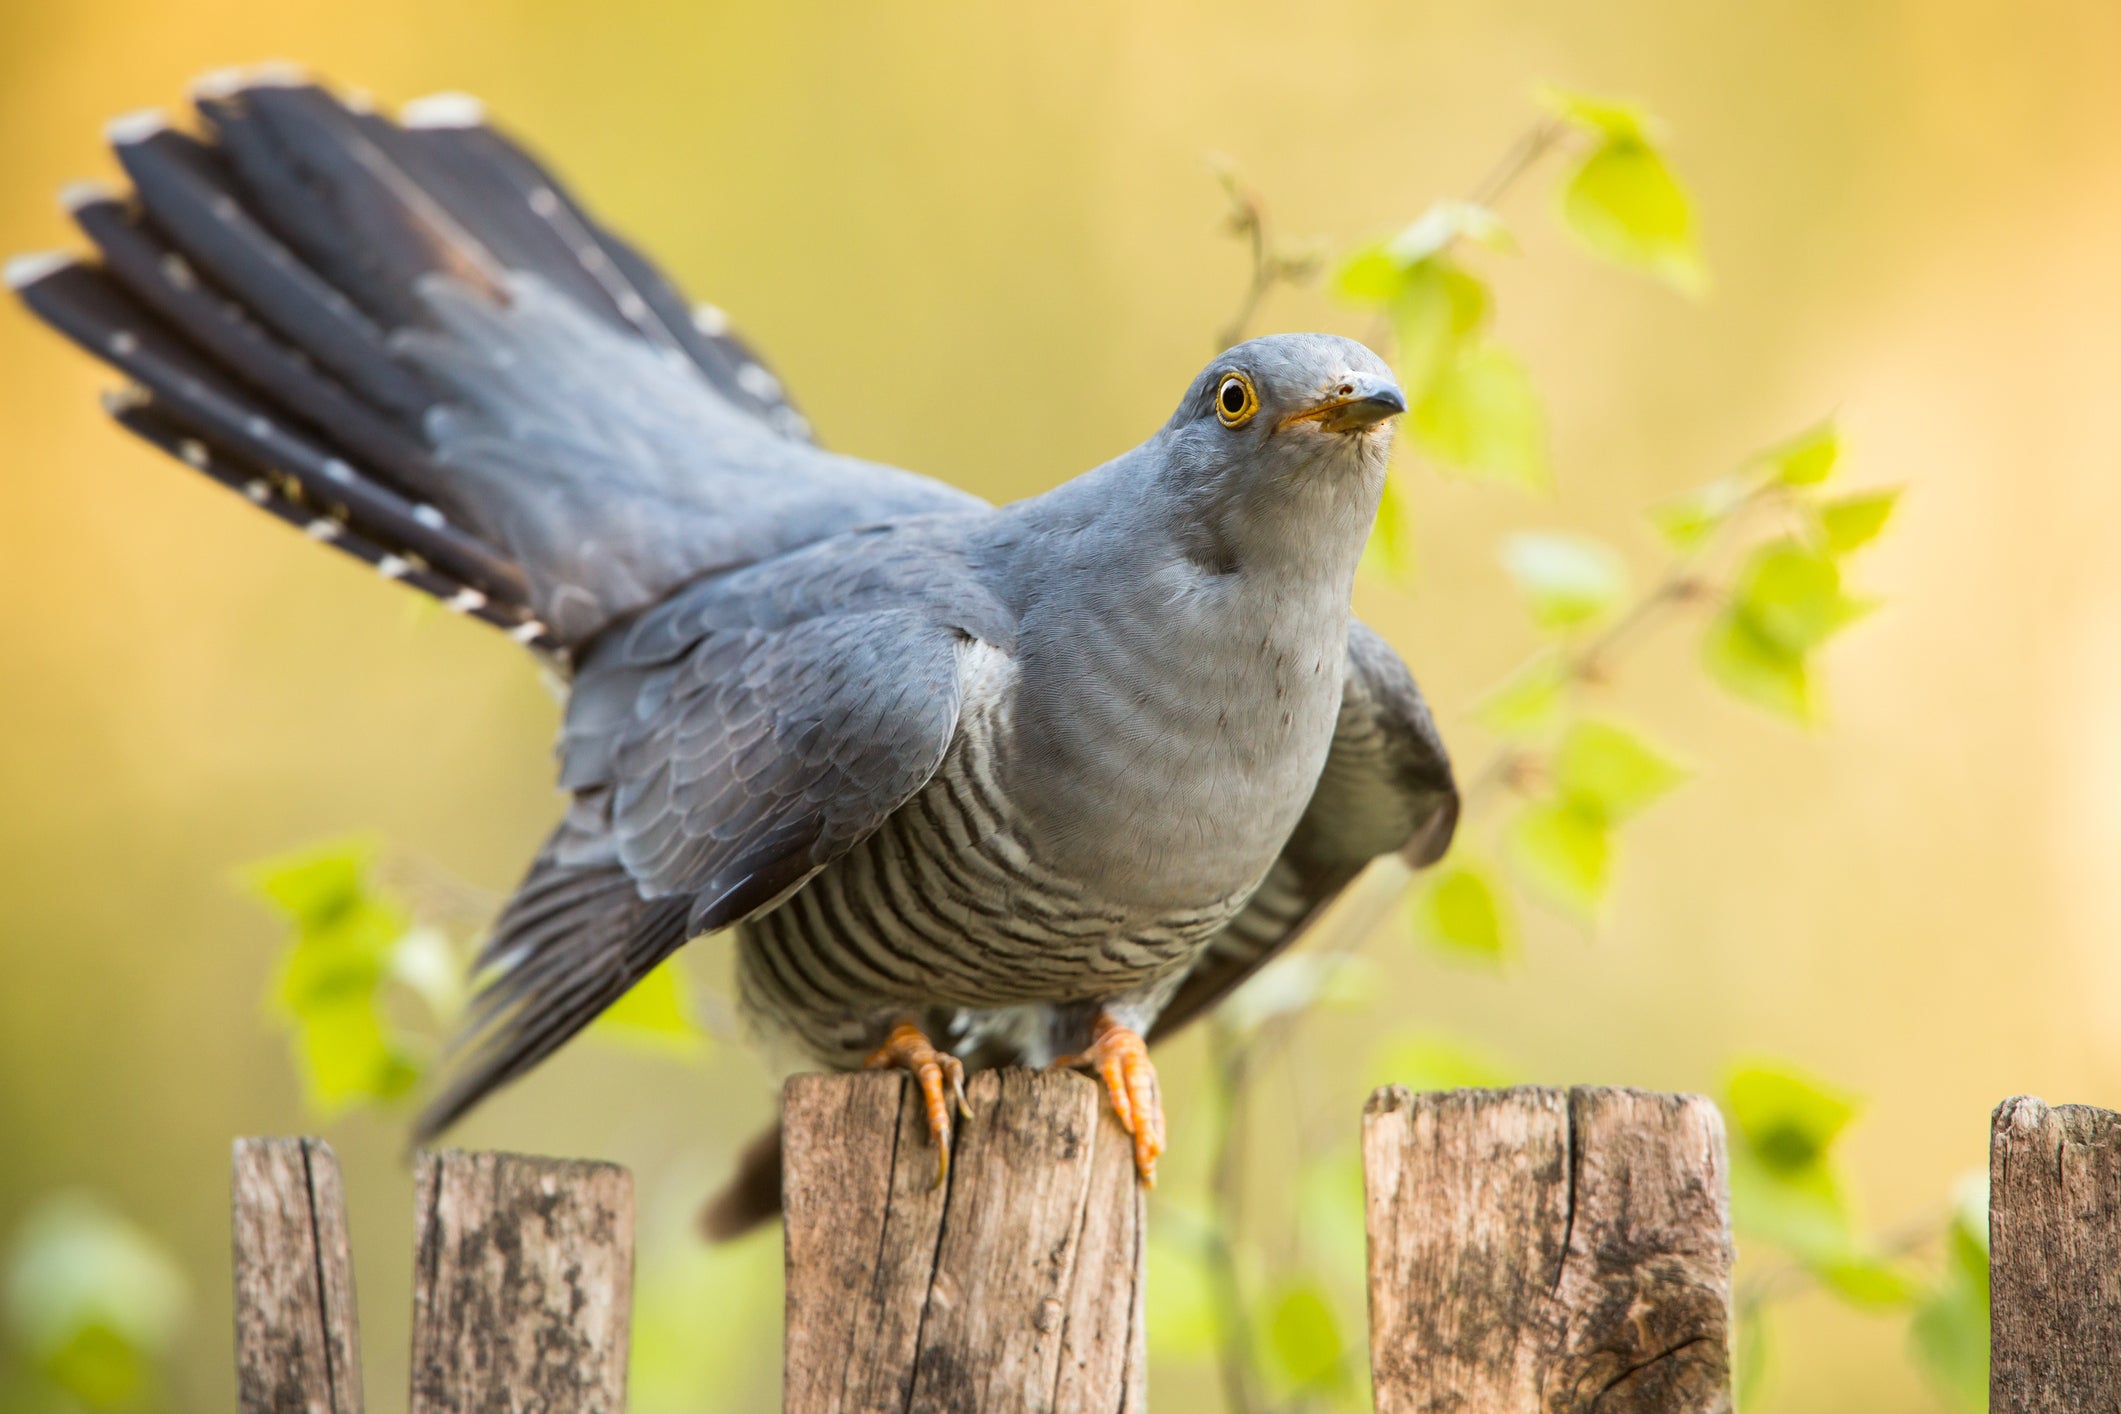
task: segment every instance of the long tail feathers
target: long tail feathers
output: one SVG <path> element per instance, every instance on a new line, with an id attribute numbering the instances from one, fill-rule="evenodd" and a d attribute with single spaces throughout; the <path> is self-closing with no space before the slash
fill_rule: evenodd
<path id="1" fill-rule="evenodd" d="M 505 301 L 510 275 L 532 274 L 598 317 L 695 368 L 728 399 L 794 439 L 810 434 L 772 376 L 711 308 L 691 313 L 675 289 L 632 249 L 599 227 L 532 157 L 488 126 L 473 100 L 448 96 L 409 104 L 398 123 L 279 68 L 203 79 L 193 93 L 204 137 L 183 133 L 158 111 L 126 115 L 106 130 L 131 192 L 81 183 L 63 198 L 98 259 L 35 255 L 9 262 L 5 280 L 33 312 L 133 383 L 113 404 L 122 424 L 311 534 L 548 652 L 566 648 L 535 614 L 531 575 L 507 553 L 508 532 L 461 496 L 463 475 L 437 462 L 425 433 L 439 396 L 427 373 L 398 355 L 397 335 L 431 322 L 427 281 Z"/>

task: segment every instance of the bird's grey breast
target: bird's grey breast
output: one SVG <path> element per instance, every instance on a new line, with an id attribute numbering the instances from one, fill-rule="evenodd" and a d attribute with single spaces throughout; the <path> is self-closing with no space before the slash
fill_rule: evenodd
<path id="1" fill-rule="evenodd" d="M 1152 906 L 1195 904 L 1253 888 L 1272 863 L 1310 796 L 1331 739 L 1340 696 L 1348 608 L 1339 586 L 1276 582 L 1215 570 L 1181 557 L 1164 557 L 1136 570 L 1104 577 L 1084 576 L 1074 604 L 1027 618 L 1020 639 L 1021 664 L 1002 742 L 1002 778 L 1031 807 L 1026 836 L 1048 866 L 1098 888 L 1115 901 Z"/>

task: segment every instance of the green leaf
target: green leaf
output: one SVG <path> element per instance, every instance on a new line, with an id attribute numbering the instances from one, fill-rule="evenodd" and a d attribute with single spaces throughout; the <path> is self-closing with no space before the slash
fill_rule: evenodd
<path id="1" fill-rule="evenodd" d="M 1436 384 L 1440 372 L 1453 365 L 1486 320 L 1492 303 L 1486 287 L 1478 278 L 1443 256 L 1436 256 L 1407 267 L 1387 304 L 1395 341 L 1395 369 L 1409 403 L 1419 403 Z"/>
<path id="2" fill-rule="evenodd" d="M 1566 701 L 1570 679 L 1564 663 L 1556 653 L 1549 651 L 1527 664 L 1480 700 L 1474 708 L 1476 718 L 1491 731 L 1514 738 L 1542 735 L 1558 724 Z"/>
<path id="3" fill-rule="evenodd" d="M 1610 136 L 1581 163 L 1562 189 L 1561 207 L 1564 223 L 1590 251 L 1615 263 L 1646 272 L 1686 294 L 1700 295 L 1708 283 L 1698 248 L 1690 198 L 1660 153 L 1639 135 Z"/>
<path id="4" fill-rule="evenodd" d="M 1583 537 L 1557 533 L 1529 532 L 1509 535 L 1502 544 L 1503 565 L 1528 601 L 1535 624 L 1548 629 L 1572 629 L 1604 615 L 1626 590 L 1625 570 L 1620 557 L 1602 543 Z"/>
<path id="5" fill-rule="evenodd" d="M 1558 790 L 1574 807 L 1610 825 L 1625 820 L 1682 782 L 1687 773 L 1633 734 L 1608 722 L 1588 720 L 1573 724 L 1555 752 L 1553 771 Z"/>
<path id="6" fill-rule="evenodd" d="M 1779 540 L 1759 547 L 1742 571 L 1733 592 L 1732 607 L 1765 638 L 1791 655 L 1804 655 L 1867 613 L 1872 606 L 1844 594 L 1839 566 L 1835 559 L 1792 540 Z"/>
<path id="7" fill-rule="evenodd" d="M 1413 904 L 1417 934 L 1444 953 L 1497 965 L 1514 952 L 1514 930 L 1507 906 L 1489 871 L 1475 862 L 1453 860 L 1430 872 L 1419 887 Z"/>
<path id="8" fill-rule="evenodd" d="M 1829 478 L 1839 458 L 1839 433 L 1832 419 L 1827 419 L 1787 440 L 1756 454 L 1750 464 L 1766 468 L 1774 479 L 1787 486 L 1806 487 L 1821 484 Z"/>
<path id="9" fill-rule="evenodd" d="M 1826 1160 L 1832 1145 L 1857 1114 L 1856 1097 L 1784 1064 L 1756 1061 L 1733 1070 L 1726 1083 L 1726 1106 L 1743 1144 L 1772 1173 L 1792 1177 L 1814 1170 Z"/>
<path id="10" fill-rule="evenodd" d="M 1787 539 L 1760 546 L 1741 572 L 1727 608 L 1712 621 L 1704 647 L 1705 663 L 1713 677 L 1736 695 L 1803 722 L 1815 716 L 1808 667 L 1808 653 L 1869 611 L 1871 606 L 1844 593 L 1839 566 L 1831 555 Z"/>
<path id="11" fill-rule="evenodd" d="M 1812 722 L 1815 714 L 1809 671 L 1805 659 L 1765 637 L 1751 621 L 1729 608 L 1712 620 L 1703 644 L 1703 664 L 1713 679 L 1740 699 L 1803 723 Z"/>
<path id="12" fill-rule="evenodd" d="M 1522 363 L 1493 344 L 1482 344 L 1442 367 L 1415 408 L 1411 420 L 1413 438 L 1419 448 L 1440 464 L 1477 477 L 1544 492 L 1550 487 L 1545 418 Z"/>
<path id="13" fill-rule="evenodd" d="M 1587 919 L 1595 915 L 1607 892 L 1610 880 L 1611 843 L 1605 822 L 1561 799 L 1527 805 L 1511 823 L 1505 837 L 1509 861 L 1517 873 L 1535 892 L 1577 916 Z"/>
<path id="14" fill-rule="evenodd" d="M 678 956 L 671 956 L 645 976 L 594 1022 L 591 1030 L 605 1039 L 690 1060 L 705 1050 L 706 1037 L 697 1020 L 693 998 Z"/>
<path id="15" fill-rule="evenodd" d="M 1551 86 L 1542 86 L 1537 95 L 1540 103 L 1557 117 L 1589 135 L 1606 141 L 1625 140 L 1648 140 L 1657 137 L 1657 123 L 1640 106 L 1623 101 L 1600 98 Z"/>
<path id="16" fill-rule="evenodd" d="M 1404 264 L 1392 255 L 1386 242 L 1378 241 L 1358 248 L 1335 269 L 1331 281 L 1332 292 L 1345 301 L 1364 306 L 1383 305 L 1399 290 L 1404 272 Z"/>
<path id="17" fill-rule="evenodd" d="M 1379 1047 L 1370 1065 L 1371 1088 L 1389 1084 L 1403 1085 L 1414 1091 L 1504 1087 L 1518 1082 L 1514 1068 L 1461 1038 L 1437 1031 L 1419 1030 L 1395 1036 Z"/>
<path id="18" fill-rule="evenodd" d="M 293 940 L 281 957 L 269 995 L 270 1008 L 287 1026 L 307 1106 L 326 1117 L 357 1104 L 395 1100 L 410 1092 L 423 1070 L 423 1058 L 387 1017 L 385 996 L 394 977 L 434 970 L 418 956 L 425 943 L 411 938 L 410 918 L 397 900 L 371 883 L 374 842 L 363 838 L 327 843 L 255 865 L 243 872 L 248 885 L 293 923 Z"/>
<path id="19" fill-rule="evenodd" d="M 239 873 L 250 889 L 273 905 L 300 929 L 319 930 L 335 926 L 346 912 L 373 901 L 366 881 L 377 849 L 372 837 L 356 836 L 312 846 L 250 865 Z"/>
<path id="20" fill-rule="evenodd" d="M 1819 533 L 1830 556 L 1843 556 L 1870 543 L 1880 535 L 1891 516 L 1901 493 L 1898 487 L 1880 492 L 1858 494 L 1819 504 L 1813 512 Z"/>
<path id="21" fill-rule="evenodd" d="M 1285 1286 L 1275 1299 L 1268 1319 L 1267 1344 L 1276 1370 L 1285 1384 L 1296 1389 L 1318 1388 L 1338 1382 L 1346 1349 L 1334 1310 L 1324 1292 L 1314 1281 L 1300 1280 Z"/>
<path id="22" fill-rule="evenodd" d="M 1750 496 L 1750 484 L 1740 477 L 1722 477 L 1696 489 L 1651 507 L 1647 513 L 1652 526 L 1671 548 L 1682 554 L 1688 554 L 1699 548 Z"/>

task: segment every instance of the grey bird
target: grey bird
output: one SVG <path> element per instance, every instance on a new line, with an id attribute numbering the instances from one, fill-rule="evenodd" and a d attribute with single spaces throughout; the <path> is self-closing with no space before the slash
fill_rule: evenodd
<path id="1" fill-rule="evenodd" d="M 1148 441 L 1049 492 L 1002 508 L 917 475 L 822 450 L 774 377 L 712 307 L 694 307 L 462 96 L 423 99 L 391 118 L 292 73 L 264 71 L 203 80 L 189 133 L 153 112 L 118 119 L 108 135 L 132 190 L 72 187 L 65 200 L 96 254 L 19 257 L 6 278 L 33 312 L 129 379 L 109 405 L 121 424 L 315 538 L 506 632 L 556 665 L 571 686 L 559 751 L 568 809 L 492 930 L 455 1072 L 418 1122 L 427 1137 L 550 1054 L 691 937 L 732 930 L 743 1009 L 765 1035 L 828 1067 L 903 1066 L 918 1078 L 942 1164 L 966 1065 L 1081 1063 L 1099 1070 L 1150 1181 L 1165 1129 L 1147 1044 L 1198 1017 L 1304 930 L 1372 857 L 1396 851 L 1421 866 L 1445 851 L 1458 810 L 1448 759 L 1407 668 L 1379 636 L 1351 618 L 1350 590 L 1384 483 L 1392 420 L 1406 405 L 1387 365 L 1358 343 L 1321 334 L 1257 338 L 1215 357 Z M 710 1220 L 725 1232 L 772 1213 L 775 1152 L 769 1139 Z"/>

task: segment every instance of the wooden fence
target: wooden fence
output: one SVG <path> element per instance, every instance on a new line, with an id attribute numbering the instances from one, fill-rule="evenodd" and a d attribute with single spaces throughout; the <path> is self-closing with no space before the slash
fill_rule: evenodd
<path id="1" fill-rule="evenodd" d="M 1701 1097 L 1589 1088 L 1412 1093 L 1394 1086 L 1373 1095 L 1363 1116 L 1373 1383 L 1380 1412 L 1633 1414 L 1730 1411 L 1731 1259 L 1724 1136 L 1718 1111 Z M 917 1098 L 896 1074 L 795 1077 L 785 1095 L 787 1307 L 783 1408 L 791 1414 L 837 1411 L 1139 1411 L 1145 1408 L 1144 1199 L 1133 1178 L 1131 1147 L 1086 1076 L 1005 1070 L 976 1075 L 948 1183 L 938 1189 Z M 631 1176 L 611 1164 L 447 1151 L 418 1156 L 411 1411 L 613 1414 L 624 1408 L 633 1246 Z M 1992 1412 L 2121 1411 L 2121 1114 L 2017 1098 L 1997 1107 L 1991 1129 Z M 338 1164 L 316 1139 L 246 1139 L 235 1145 L 233 1190 L 237 1371 L 244 1414 L 358 1414 L 362 1407 L 354 1286 Z"/>

